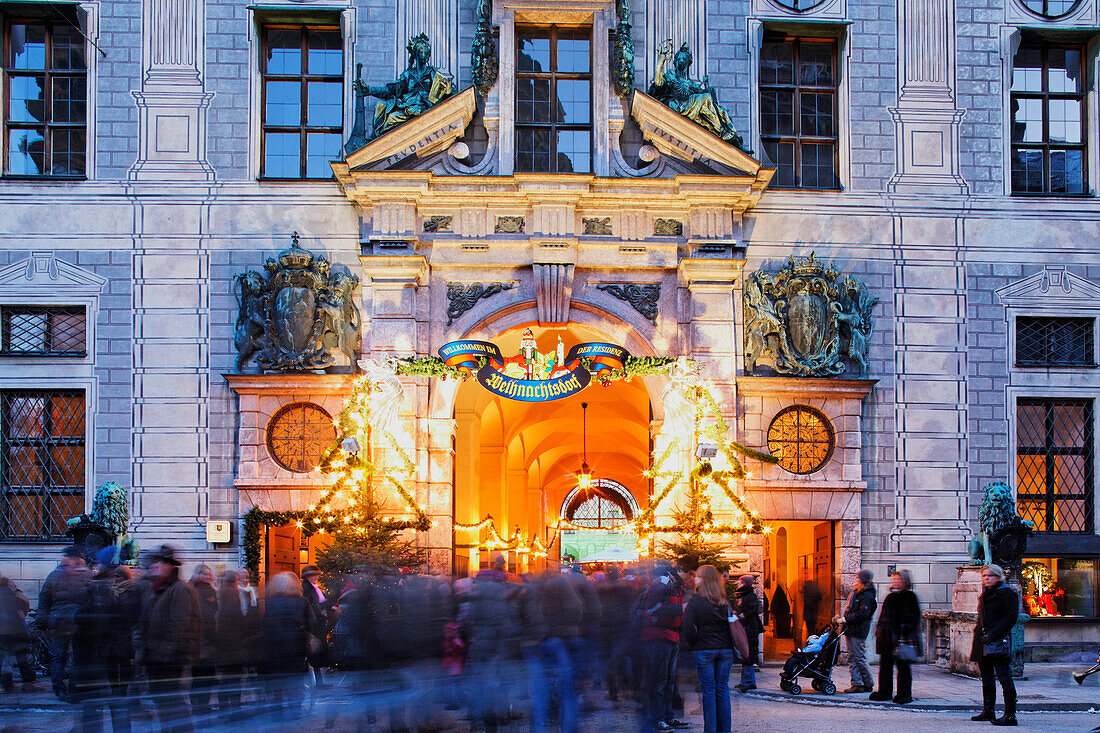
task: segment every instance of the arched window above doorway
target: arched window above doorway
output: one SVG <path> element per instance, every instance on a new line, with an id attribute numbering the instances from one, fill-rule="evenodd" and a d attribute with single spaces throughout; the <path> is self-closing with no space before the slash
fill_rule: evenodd
<path id="1" fill-rule="evenodd" d="M 608 479 L 595 479 L 590 489 L 574 488 L 562 504 L 561 515 L 566 521 L 578 526 L 595 529 L 615 529 L 629 523 L 638 514 L 638 505 L 631 492 L 619 483 Z"/>

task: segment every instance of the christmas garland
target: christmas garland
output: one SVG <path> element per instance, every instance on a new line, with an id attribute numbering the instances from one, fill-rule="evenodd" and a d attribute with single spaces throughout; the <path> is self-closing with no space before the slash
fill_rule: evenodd
<path id="1" fill-rule="evenodd" d="M 443 380 L 451 379 L 466 380 L 473 377 L 473 373 L 445 363 L 442 359 L 432 356 L 426 357 L 412 357 L 395 360 L 395 371 L 396 375 L 437 377 Z M 479 361 L 479 367 L 484 365 L 485 361 L 483 357 Z"/>

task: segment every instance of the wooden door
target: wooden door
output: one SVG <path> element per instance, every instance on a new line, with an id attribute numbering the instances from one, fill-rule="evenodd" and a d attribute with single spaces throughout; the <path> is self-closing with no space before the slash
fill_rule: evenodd
<path id="1" fill-rule="evenodd" d="M 280 527 L 269 527 L 267 533 L 267 552 L 266 563 L 267 577 L 269 578 L 280 572 L 291 572 L 298 576 L 300 569 L 298 565 L 299 552 L 298 545 L 298 529 L 292 525 Z"/>
<path id="2" fill-rule="evenodd" d="M 819 608 L 818 622 L 814 628 L 819 628 L 822 611 L 826 613 L 831 617 L 835 615 L 834 606 L 835 591 L 834 578 L 834 522 L 823 522 L 814 526 L 813 576 L 825 595 Z"/>

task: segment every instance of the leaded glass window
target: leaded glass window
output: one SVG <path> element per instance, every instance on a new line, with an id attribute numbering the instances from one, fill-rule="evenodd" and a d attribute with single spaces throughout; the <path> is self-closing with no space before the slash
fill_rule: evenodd
<path id="1" fill-rule="evenodd" d="M 1017 317 L 1016 322 L 1016 366 L 1021 367 L 1088 367 L 1096 365 L 1094 353 L 1094 319 L 1089 317 Z"/>
<path id="2" fill-rule="evenodd" d="M 15 306 L 1 305 L 0 310 L 0 356 L 74 356 L 81 357 L 87 355 L 86 310 L 83 306 Z"/>
<path id="3" fill-rule="evenodd" d="M 1086 172 L 1085 50 L 1083 46 L 1022 44 L 1014 57 L 1010 95 L 1011 115 L 1011 180 L 1013 193 L 1048 194 L 1085 194 Z"/>
<path id="4" fill-rule="evenodd" d="M 589 28 L 549 27 L 517 28 L 516 101 L 516 172 L 591 173 L 592 169 L 592 94 L 591 45 Z"/>
<path id="5" fill-rule="evenodd" d="M 811 407 L 796 405 L 784 409 L 774 417 L 767 434 L 769 452 L 778 459 L 778 465 L 792 473 L 807 474 L 818 471 L 828 462 L 835 446 L 835 435 L 832 425 L 824 414 Z"/>
<path id="6" fill-rule="evenodd" d="M 566 521 L 582 527 L 596 529 L 613 529 L 620 528 L 634 518 L 630 499 L 626 496 L 628 490 L 616 482 L 605 479 L 596 479 L 590 489 L 577 489 L 570 497 L 564 513 Z"/>
<path id="7" fill-rule="evenodd" d="M 1094 479 L 1094 449 L 1093 404 L 1092 400 L 1050 398 L 1022 398 L 1017 401 L 1016 417 L 1017 497 L 1020 513 L 1024 519 L 1033 522 L 1037 532 L 1089 533 L 1093 531 Z"/>
<path id="8" fill-rule="evenodd" d="M 0 390 L 0 538 L 7 540 L 39 541 L 64 539 L 67 520 L 84 512 L 85 480 L 85 397 L 82 391 Z"/>
<path id="9" fill-rule="evenodd" d="M 317 468 L 326 450 L 332 447 L 337 437 L 333 418 L 322 408 L 314 404 L 302 402 L 285 405 L 272 418 L 267 429 L 267 445 L 270 455 L 281 467 L 296 473 L 305 473 Z"/>

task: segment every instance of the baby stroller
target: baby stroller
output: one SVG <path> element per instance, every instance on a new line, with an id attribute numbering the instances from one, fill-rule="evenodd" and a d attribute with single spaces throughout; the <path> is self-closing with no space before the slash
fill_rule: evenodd
<path id="1" fill-rule="evenodd" d="M 836 694 L 836 687 L 831 678 L 831 672 L 839 653 L 840 630 L 838 624 L 832 623 L 816 637 L 811 636 L 804 647 L 794 652 L 786 662 L 783 671 L 780 675 L 780 689 L 795 695 L 801 694 L 802 689 L 798 682 L 798 677 L 810 678 L 813 689 L 828 695 Z"/>

